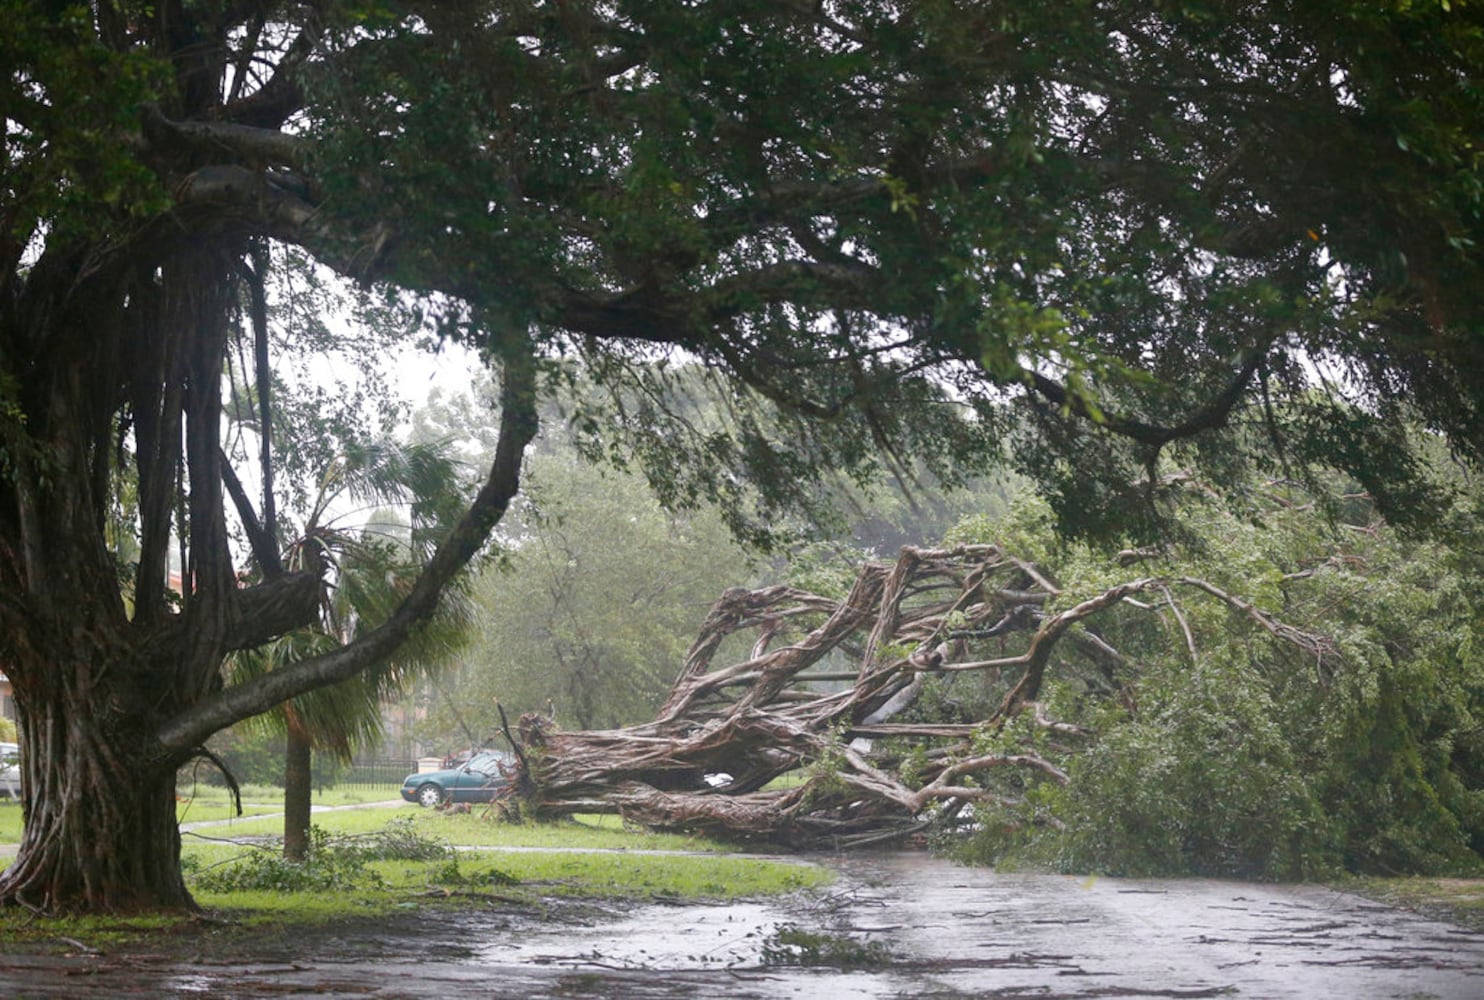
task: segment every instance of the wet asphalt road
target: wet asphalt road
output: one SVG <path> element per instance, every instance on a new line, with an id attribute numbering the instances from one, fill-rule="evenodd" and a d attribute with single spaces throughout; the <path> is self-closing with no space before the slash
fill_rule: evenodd
<path id="1" fill-rule="evenodd" d="M 424 1000 L 471 997 L 738 998 L 1031 998 L 1053 1000 L 1118 997 L 1470 1000 L 1484 999 L 1484 936 L 1318 886 L 1277 886 L 1210 880 L 1124 880 L 1002 874 L 957 866 L 919 854 L 898 853 L 827 860 L 842 876 L 828 893 L 778 902 L 704 906 L 645 905 L 614 914 L 549 921 L 529 912 L 483 912 L 404 921 L 352 937 L 323 936 L 276 943 L 270 957 L 252 960 L 212 956 L 209 942 L 192 944 L 193 954 L 8 956 L 0 942 L 0 998 L 189 997 L 255 998 L 300 996 Z M 779 929 L 792 924 L 875 961 L 856 969 L 778 965 Z"/>

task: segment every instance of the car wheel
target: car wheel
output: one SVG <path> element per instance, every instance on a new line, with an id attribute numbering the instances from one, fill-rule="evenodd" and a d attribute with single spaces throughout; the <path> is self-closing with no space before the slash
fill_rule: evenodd
<path id="1" fill-rule="evenodd" d="M 432 808 L 438 806 L 444 799 L 444 791 L 437 785 L 430 782 L 419 787 L 417 791 L 417 801 L 424 807 Z"/>

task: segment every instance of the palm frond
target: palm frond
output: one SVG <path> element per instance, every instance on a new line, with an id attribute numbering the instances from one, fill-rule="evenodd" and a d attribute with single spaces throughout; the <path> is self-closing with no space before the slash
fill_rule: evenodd
<path id="1" fill-rule="evenodd" d="M 237 683 L 334 648 L 386 620 L 409 593 L 444 524 L 461 512 L 463 501 L 456 465 L 442 444 L 402 444 L 388 439 L 349 445 L 321 479 L 321 488 L 302 537 L 288 547 L 286 566 L 324 565 L 330 569 L 321 618 L 315 627 L 300 629 L 258 648 L 233 654 L 227 665 L 227 683 Z M 447 588 L 438 610 L 395 654 L 348 681 L 306 694 L 254 721 L 254 729 L 282 733 L 291 719 L 317 749 L 348 759 L 357 747 L 373 743 L 381 738 L 382 703 L 452 659 L 465 643 L 474 615 L 466 584 Z M 406 534 L 399 538 L 380 523 L 347 530 L 325 522 L 329 511 L 340 498 L 360 503 L 401 506 L 409 512 Z"/>

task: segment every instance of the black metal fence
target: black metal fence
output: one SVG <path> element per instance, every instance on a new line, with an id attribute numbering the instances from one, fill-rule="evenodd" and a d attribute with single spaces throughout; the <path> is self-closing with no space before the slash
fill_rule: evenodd
<path id="1" fill-rule="evenodd" d="M 418 770 L 417 759 L 409 757 L 377 757 L 358 760 L 336 774 L 332 785 L 339 787 L 372 787 L 399 786 L 408 775 Z"/>

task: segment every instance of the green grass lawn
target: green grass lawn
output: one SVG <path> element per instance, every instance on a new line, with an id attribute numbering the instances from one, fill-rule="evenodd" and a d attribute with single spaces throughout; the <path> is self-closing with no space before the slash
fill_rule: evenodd
<path id="1" fill-rule="evenodd" d="M 236 808 L 228 789 L 212 786 L 199 785 L 179 792 L 178 820 L 183 823 L 193 823 L 237 819 Z M 317 807 L 338 807 L 367 804 L 399 799 L 398 786 L 389 785 L 384 788 L 333 788 L 314 793 L 313 804 Z M 284 791 L 270 786 L 242 786 L 242 819 L 282 812 Z M 236 823 L 231 828 L 235 833 Z"/>
<path id="2" fill-rule="evenodd" d="M 193 823 L 235 819 L 237 810 L 226 788 L 198 784 L 193 787 L 182 787 L 178 794 L 177 817 L 180 823 Z M 345 806 L 367 804 L 398 799 L 398 785 L 389 785 L 382 788 L 331 788 L 315 794 L 313 804 L 317 806 Z M 283 789 L 269 786 L 242 786 L 243 824 L 251 817 L 283 812 Z M 22 811 L 19 802 L 0 796 L 0 844 L 18 844 L 22 834 Z M 281 820 L 259 820 L 260 828 L 251 831 L 272 834 L 281 832 Z M 239 829 L 237 821 L 224 829 L 235 835 Z"/>
<path id="3" fill-rule="evenodd" d="M 410 805 L 398 809 L 368 808 L 316 814 L 312 823 L 333 835 L 367 834 L 381 829 L 393 818 L 408 819 L 418 835 L 463 846 L 498 846 L 532 848 L 629 849 L 725 853 L 737 850 L 734 846 L 703 838 L 674 834 L 658 834 L 625 829 L 620 819 L 612 816 L 586 816 L 574 821 L 508 823 L 485 817 L 481 808 L 466 814 L 447 814 Z M 275 818 L 253 820 L 248 817 L 212 831 L 212 835 L 249 836 L 281 834 L 282 820 Z"/>
<path id="4" fill-rule="evenodd" d="M 245 846 L 185 836 L 184 863 L 191 878 L 233 864 L 265 867 L 273 884 L 267 890 L 219 892 L 209 885 L 193 884 L 193 891 L 202 906 L 230 910 L 244 920 L 280 920 L 290 913 L 311 920 L 418 905 L 435 905 L 494 896 L 535 901 L 549 897 L 608 898 L 730 898 L 773 894 L 825 884 L 833 877 L 823 868 L 789 861 L 727 856 L 735 847 L 701 837 L 649 833 L 625 828 L 617 817 L 597 816 L 552 823 L 508 823 L 477 812 L 451 815 L 411 806 L 395 809 L 375 807 L 316 814 L 314 824 L 322 836 L 343 844 L 369 844 L 394 832 L 398 841 L 453 849 L 432 860 L 367 862 L 372 879 L 352 878 L 333 891 L 299 889 L 288 874 L 279 882 L 275 845 Z M 204 832 L 210 836 L 277 836 L 281 819 L 244 820 Z"/>
<path id="5" fill-rule="evenodd" d="M 468 846 L 497 846 L 728 852 L 736 848 L 721 843 L 687 836 L 627 830 L 616 816 L 586 816 L 572 822 L 508 824 L 486 819 L 480 807 L 470 814 L 449 815 L 406 804 L 395 810 L 381 807 L 317 813 L 313 822 L 332 834 L 364 834 L 380 829 L 394 816 L 409 816 L 420 835 Z M 243 788 L 243 816 L 238 818 L 227 790 L 199 785 L 191 795 L 183 794 L 178 805 L 178 820 L 185 824 L 219 821 L 228 822 L 201 832 L 212 837 L 276 836 L 282 833 L 282 789 L 249 785 Z M 389 801 L 396 798 L 396 787 L 384 789 L 329 790 L 315 795 L 314 806 L 341 807 Z M 23 828 L 20 803 L 0 799 L 0 844 L 19 842 Z"/>
<path id="6" fill-rule="evenodd" d="M 0 798 L 0 844 L 9 843 L 18 843 L 22 833 L 22 810 L 19 802 L 6 798 Z"/>
<path id="7" fill-rule="evenodd" d="M 288 919 L 312 922 L 426 906 L 468 906 L 496 901 L 540 907 L 542 899 L 731 899 L 777 894 L 828 884 L 832 876 L 825 868 L 783 860 L 693 855 L 654 855 L 597 851 L 589 853 L 526 851 L 510 853 L 461 851 L 435 861 L 383 860 L 366 864 L 374 880 L 353 879 L 333 890 L 282 888 L 223 892 L 193 884 L 193 892 L 199 904 L 246 922 L 272 924 Z M 184 853 L 193 881 L 201 872 L 243 860 L 250 851 L 274 850 L 219 844 L 188 845 Z"/>
<path id="8" fill-rule="evenodd" d="M 334 787 L 314 792 L 313 800 L 315 805 L 334 806 L 359 805 L 400 799 L 398 785 L 387 785 L 380 787 Z M 232 795 L 227 788 L 201 784 L 189 785 L 181 784 L 177 793 L 182 802 L 229 804 Z M 250 803 L 271 806 L 281 809 L 285 791 L 279 786 L 245 785 L 240 787 L 244 808 Z"/>

